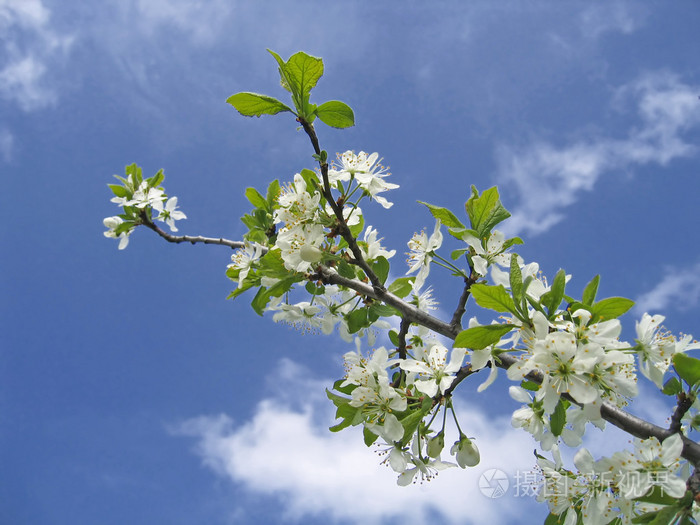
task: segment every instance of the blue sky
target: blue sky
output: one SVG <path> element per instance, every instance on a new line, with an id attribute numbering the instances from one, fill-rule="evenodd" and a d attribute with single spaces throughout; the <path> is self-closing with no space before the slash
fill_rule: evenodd
<path id="1" fill-rule="evenodd" d="M 573 275 L 570 291 L 576 294 L 596 273 L 602 274 L 601 295 L 631 297 L 639 306 L 624 318 L 628 340 L 641 313 L 664 313 L 669 330 L 700 334 L 700 249 L 697 212 L 700 157 L 700 69 L 698 65 L 700 8 L 696 2 L 344 2 L 263 2 L 171 0 L 103 0 L 99 2 L 0 0 L 0 237 L 3 247 L 0 278 L 2 332 L 0 343 L 0 522 L 23 524 L 415 523 L 435 515 L 444 523 L 538 523 L 547 513 L 530 498 L 490 500 L 477 491 L 478 476 L 488 468 L 500 468 L 510 475 L 533 466 L 532 441 L 509 426 L 514 403 L 505 394 L 505 378 L 480 395 L 469 385 L 459 395 L 464 419 L 481 448 L 482 464 L 472 471 L 447 471 L 430 484 L 399 489 L 393 474 L 354 432 L 328 433 L 334 413 L 322 390 L 342 375 L 342 354 L 350 348 L 339 337 L 303 334 L 253 313 L 247 296 L 233 302 L 224 299 L 234 285 L 224 277 L 231 251 L 221 247 L 168 245 L 147 231 L 136 231 L 126 251 L 104 237 L 102 219 L 117 212 L 106 184 L 134 161 L 149 175 L 164 167 L 165 186 L 188 216 L 180 232 L 238 239 L 245 231 L 239 217 L 250 209 L 242 194 L 247 186 L 265 187 L 274 177 L 284 181 L 312 163 L 309 143 L 290 118 L 244 119 L 223 101 L 234 92 L 253 91 L 284 97 L 268 47 L 286 57 L 299 50 L 324 58 L 326 72 L 315 91 L 317 100 L 342 99 L 356 110 L 356 128 L 340 131 L 318 126 L 322 146 L 329 151 L 377 151 L 391 168 L 393 209 L 365 206 L 366 218 L 397 252 L 392 271 L 400 276 L 408 238 L 434 223 L 418 199 L 461 211 L 471 184 L 483 189 L 497 184 L 513 218 L 505 229 L 526 241 L 519 253 L 552 277 L 560 267 Z M 447 274 L 430 273 L 445 315 L 457 298 Z M 588 443 L 595 456 L 614 450 L 626 436 L 589 432 Z M 668 413 L 662 400 L 646 396 L 635 412 L 661 423 Z"/>

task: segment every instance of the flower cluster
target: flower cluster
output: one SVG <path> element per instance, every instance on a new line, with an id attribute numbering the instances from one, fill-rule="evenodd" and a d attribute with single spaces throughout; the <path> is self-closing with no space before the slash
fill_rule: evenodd
<path id="1" fill-rule="evenodd" d="M 122 182 L 122 185 L 113 184 L 109 186 L 115 196 L 110 201 L 123 208 L 123 213 L 119 215 L 108 217 L 103 220 L 104 226 L 108 228 L 104 233 L 105 237 L 119 239 L 118 250 L 126 249 L 129 241 L 129 237 L 136 227 L 146 221 L 158 220 L 167 224 L 172 232 L 178 232 L 175 221 L 187 218 L 185 214 L 178 209 L 178 200 L 175 196 L 168 198 L 160 184 L 165 179 L 162 170 L 152 177 L 147 179 L 143 179 L 140 168 L 134 164 L 126 167 L 126 178 L 114 176 Z"/>
<path id="2" fill-rule="evenodd" d="M 552 514 L 556 515 L 564 525 L 575 525 L 582 517 L 584 523 L 606 524 L 618 518 L 627 523 L 641 511 L 654 510 L 655 506 L 634 500 L 657 490 L 659 495 L 679 499 L 686 493 L 686 481 L 680 476 L 679 467 L 683 444 L 680 435 L 674 434 L 660 443 L 656 438 L 634 439 L 634 451 L 616 452 L 612 457 L 595 460 L 586 448 L 580 449 L 573 460 L 578 472 L 574 473 L 564 468 L 558 453 L 553 461 L 540 457 L 537 462 L 542 475 L 542 481 L 538 497 L 539 501 L 546 501 Z"/>
<path id="3" fill-rule="evenodd" d="M 431 435 L 430 425 L 424 426 L 419 423 L 425 417 L 430 416 L 431 422 L 443 407 L 441 403 L 433 403 L 437 396 L 443 396 L 452 384 L 464 358 L 464 349 L 455 350 L 447 362 L 448 349 L 432 340 L 424 347 L 417 348 L 413 358 L 390 358 L 390 353 L 383 347 L 376 349 L 370 358 L 364 357 L 359 351 L 349 352 L 344 355 L 346 372 L 345 378 L 335 386 L 338 391 L 350 395 L 350 399 L 328 393 L 331 398 L 345 416 L 345 422 L 340 424 L 341 428 L 350 424 L 363 424 L 367 436 L 372 436 L 370 442 L 380 436 L 386 444 L 383 454 L 389 454 L 385 462 L 398 474 L 397 483 L 403 487 L 418 479 L 425 481 L 432 479 L 439 471 L 456 465 L 441 460 L 441 454 L 444 448 L 444 418 L 442 429 Z M 475 444 L 460 431 L 460 437 L 449 450 L 461 468 L 475 466 L 479 461 L 479 451 Z M 390 381 L 389 375 L 393 368 L 395 381 Z"/>

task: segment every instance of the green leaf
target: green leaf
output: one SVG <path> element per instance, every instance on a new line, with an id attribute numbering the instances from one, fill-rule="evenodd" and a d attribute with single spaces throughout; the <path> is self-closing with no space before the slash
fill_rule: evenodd
<path id="1" fill-rule="evenodd" d="M 152 188 L 155 188 L 159 186 L 163 181 L 165 177 L 164 178 L 164 173 L 162 169 L 161 169 L 152 177 L 148 179 L 148 186 Z"/>
<path id="2" fill-rule="evenodd" d="M 314 57 L 300 51 L 291 56 L 286 64 L 287 73 L 299 84 L 301 95 L 308 95 L 311 89 L 316 86 L 317 82 L 324 73 L 324 69 L 323 62 L 321 58 Z"/>
<path id="3" fill-rule="evenodd" d="M 557 515 L 550 513 L 546 518 L 543 525 L 562 525 L 564 522 L 565 517 L 560 517 L 560 515 Z"/>
<path id="4" fill-rule="evenodd" d="M 549 291 L 542 295 L 540 303 L 547 308 L 549 314 L 548 316 L 550 320 L 554 317 L 558 308 L 562 301 L 564 295 L 566 283 L 566 275 L 563 269 L 560 269 L 557 273 L 554 279 L 551 287 Z"/>
<path id="5" fill-rule="evenodd" d="M 363 430 L 363 436 L 365 445 L 368 447 L 370 446 L 377 440 L 378 436 L 366 428 L 368 427 L 364 427 Z"/>
<path id="6" fill-rule="evenodd" d="M 251 303 L 254 310 L 258 315 L 262 316 L 265 308 L 272 297 L 279 297 L 291 289 L 294 283 L 302 279 L 300 276 L 290 276 L 285 279 L 283 279 L 269 288 L 261 287 Z"/>
<path id="7" fill-rule="evenodd" d="M 230 104 L 242 115 L 250 117 L 254 116 L 259 117 L 264 114 L 274 115 L 280 112 L 292 111 L 290 108 L 275 98 L 260 94 L 247 92 L 241 92 L 233 95 L 227 98 L 226 102 Z"/>
<path id="8" fill-rule="evenodd" d="M 313 196 L 319 186 L 319 180 L 317 174 L 313 171 L 305 168 L 299 173 L 305 182 L 307 187 L 306 192 Z"/>
<path id="9" fill-rule="evenodd" d="M 281 57 L 274 52 L 268 49 L 268 50 L 278 63 L 282 86 L 292 93 L 292 97 L 298 112 L 305 119 L 311 123 L 315 117 L 310 110 L 308 102 L 309 92 L 316 84 L 318 80 L 323 74 L 323 61 L 319 58 L 313 57 L 303 52 L 298 52 L 291 56 L 287 62 L 283 61 Z"/>
<path id="10" fill-rule="evenodd" d="M 597 293 L 599 285 L 600 279 L 600 275 L 596 275 L 586 286 L 583 292 L 582 299 L 582 303 L 586 305 L 591 305 L 594 303 Z"/>
<path id="11" fill-rule="evenodd" d="M 518 262 L 518 255 L 512 254 L 510 262 L 510 286 L 515 305 L 520 305 L 523 301 L 523 285 L 522 274 Z"/>
<path id="12" fill-rule="evenodd" d="M 413 282 L 415 278 L 413 277 L 400 277 L 395 280 L 390 284 L 388 288 L 388 292 L 393 294 L 400 298 L 405 298 L 412 290 Z"/>
<path id="13" fill-rule="evenodd" d="M 591 311 L 593 315 L 592 321 L 595 321 L 599 319 L 608 320 L 616 318 L 625 313 L 634 306 L 634 301 L 621 297 L 612 297 L 604 299 L 593 304 Z"/>
<path id="14" fill-rule="evenodd" d="M 396 309 L 388 305 L 380 303 L 372 303 L 368 308 L 368 317 L 372 322 L 376 321 L 380 317 L 389 317 L 399 315 Z"/>
<path id="15" fill-rule="evenodd" d="M 254 187 L 250 187 L 245 190 L 245 195 L 248 200 L 256 208 L 268 209 L 267 206 L 267 201 Z"/>
<path id="16" fill-rule="evenodd" d="M 350 399 L 338 395 L 332 392 L 326 388 L 325 390 L 327 395 L 328 399 L 332 401 L 336 407 L 349 403 Z M 338 384 L 342 383 L 342 380 L 340 380 L 335 383 Z M 335 384 L 334 387 L 335 389 Z"/>
<path id="17" fill-rule="evenodd" d="M 514 329 L 515 325 L 509 325 L 493 324 L 491 325 L 475 326 L 462 331 L 456 337 L 453 346 L 456 348 L 467 348 L 475 350 L 479 350 L 485 348 L 498 342 L 502 336 Z"/>
<path id="18" fill-rule="evenodd" d="M 387 259 L 382 256 L 378 256 L 371 264 L 371 268 L 382 284 L 386 281 L 390 269 L 390 265 Z"/>
<path id="19" fill-rule="evenodd" d="M 678 506 L 675 505 L 667 507 L 660 510 L 646 513 L 632 519 L 632 523 L 647 523 L 651 525 L 667 525 L 672 524 L 676 521 L 674 519 L 680 510 Z"/>
<path id="20" fill-rule="evenodd" d="M 440 220 L 443 225 L 449 228 L 459 228 L 464 229 L 465 227 L 454 214 L 453 212 L 446 208 L 433 205 L 422 201 L 417 201 L 421 204 L 425 205 L 436 219 Z"/>
<path id="21" fill-rule="evenodd" d="M 646 494 L 638 498 L 634 498 L 634 501 L 638 501 L 646 503 L 650 503 L 658 505 L 671 505 L 679 503 L 679 499 L 671 496 L 664 490 L 659 486 L 653 486 L 651 490 Z"/>
<path id="22" fill-rule="evenodd" d="M 463 249 L 458 249 L 451 252 L 451 258 L 452 260 L 456 260 L 463 256 L 465 253 L 469 251 L 469 248 L 461 248 Z"/>
<path id="23" fill-rule="evenodd" d="M 474 186 L 472 186 L 472 195 L 465 205 L 466 211 L 470 219 L 472 229 L 476 230 L 478 234 L 478 238 L 486 237 L 491 231 L 494 226 L 511 216 L 509 212 L 502 206 L 497 188 L 493 187 L 485 191 L 479 196 L 478 192 Z"/>
<path id="24" fill-rule="evenodd" d="M 553 412 L 550 417 L 550 425 L 553 435 L 560 436 L 563 430 L 564 426 L 566 422 L 566 409 L 565 400 L 560 399 Z"/>
<path id="25" fill-rule="evenodd" d="M 390 330 L 388 334 L 390 340 L 395 347 L 398 347 L 399 345 L 398 333 L 394 330 Z"/>
<path id="26" fill-rule="evenodd" d="M 511 297 L 502 285 L 494 286 L 483 284 L 475 284 L 470 287 L 471 294 L 479 306 L 490 309 L 503 313 L 508 312 L 515 314 L 515 309 L 513 301 Z"/>
<path id="27" fill-rule="evenodd" d="M 541 385 L 540 384 L 530 380 L 523 380 L 521 383 L 521 387 L 527 390 L 531 391 L 536 392 L 540 389 Z"/>
<path id="28" fill-rule="evenodd" d="M 682 392 L 682 385 L 679 380 L 675 377 L 670 377 L 663 386 L 662 393 L 666 395 L 673 396 L 677 395 Z"/>
<path id="29" fill-rule="evenodd" d="M 360 308 L 351 312 L 344 317 L 346 321 L 348 326 L 348 333 L 354 333 L 365 327 L 369 326 L 369 323 L 367 315 L 368 312 L 366 308 Z"/>
<path id="30" fill-rule="evenodd" d="M 352 418 L 345 418 L 339 423 L 330 427 L 329 426 L 329 431 L 334 432 L 338 432 L 342 430 L 351 426 L 352 424 Z"/>
<path id="31" fill-rule="evenodd" d="M 679 352 L 674 354 L 672 359 L 674 367 L 679 376 L 690 386 L 692 386 L 700 382 L 700 360 L 689 356 L 681 352 Z"/>
<path id="32" fill-rule="evenodd" d="M 275 179 L 270 184 L 267 189 L 266 198 L 268 205 L 267 210 L 274 210 L 276 202 L 281 192 L 279 181 Z"/>
<path id="33" fill-rule="evenodd" d="M 246 279 L 243 283 L 230 293 L 227 297 L 227 299 L 234 299 L 249 289 L 254 287 L 259 286 L 259 279 L 257 285 L 254 280 L 250 280 Z M 237 282 L 237 277 L 236 280 Z"/>
<path id="34" fill-rule="evenodd" d="M 338 261 L 338 273 L 343 277 L 350 279 L 356 278 L 355 267 L 343 260 Z"/>
<path id="35" fill-rule="evenodd" d="M 279 279 L 283 279 L 290 276 L 290 272 L 284 265 L 280 250 L 276 249 L 269 251 L 259 259 L 258 264 L 260 269 L 260 273 L 264 276 Z M 299 277 L 296 279 L 300 280 L 303 278 Z"/>
<path id="36" fill-rule="evenodd" d="M 322 285 L 318 286 L 313 282 L 310 281 L 306 283 L 305 288 L 308 293 L 312 295 L 323 295 L 325 292 L 325 286 Z"/>
<path id="37" fill-rule="evenodd" d="M 352 109 L 346 104 L 339 101 L 329 101 L 322 104 L 316 108 L 315 113 L 322 122 L 329 126 L 336 128 L 345 128 L 354 126 L 354 114 Z"/>
<path id="38" fill-rule="evenodd" d="M 129 193 L 128 191 L 124 186 L 116 184 L 108 184 L 108 186 L 116 197 L 129 197 Z"/>

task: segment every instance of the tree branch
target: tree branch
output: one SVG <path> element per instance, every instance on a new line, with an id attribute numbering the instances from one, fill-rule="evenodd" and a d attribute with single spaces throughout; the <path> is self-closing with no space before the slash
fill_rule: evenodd
<path id="1" fill-rule="evenodd" d="M 142 215 L 142 224 L 155 232 L 164 239 L 169 242 L 178 244 L 183 243 L 188 243 L 195 244 L 199 243 L 208 244 L 213 244 L 227 246 L 233 249 L 243 248 L 245 247 L 245 243 L 241 241 L 234 241 L 222 238 L 212 238 L 200 236 L 176 236 L 168 233 L 163 230 L 154 223 L 143 214 Z"/>
<path id="2" fill-rule="evenodd" d="M 465 285 L 458 303 L 458 305 L 453 315 L 450 325 L 455 329 L 462 330 L 462 319 L 466 310 L 466 303 L 470 294 L 471 285 L 475 283 L 478 278 L 473 269 L 474 268 L 470 268 L 470 277 L 464 279 Z"/>
<path id="3" fill-rule="evenodd" d="M 383 287 L 379 289 L 356 279 L 345 278 L 330 268 L 320 264 L 318 273 L 325 283 L 339 285 L 354 290 L 360 294 L 383 302 L 401 312 L 402 322 L 419 324 L 454 341 L 462 327 L 456 327 L 432 316 L 387 291 Z M 605 401 L 601 406 L 600 412 L 603 419 L 633 436 L 643 439 L 655 436 L 660 442 L 679 431 L 673 428 L 665 429 L 639 418 Z M 234 249 L 245 247 L 243 242 L 217 238 L 182 236 L 176 236 L 166 233 L 146 217 L 143 224 L 169 242 L 178 243 L 188 242 L 192 244 L 201 243 L 223 245 Z M 700 445 L 681 434 L 683 442 L 682 456 L 695 465 L 700 463 Z M 465 378 L 474 373 L 468 364 L 458 372 L 453 386 L 449 389 L 449 393 Z M 499 356 L 500 362 L 498 366 L 506 370 L 517 362 L 517 358 L 504 353 Z M 541 384 L 544 377 L 538 372 L 531 372 L 527 377 Z"/>
<path id="4" fill-rule="evenodd" d="M 353 263 L 361 268 L 372 284 L 375 289 L 383 290 L 384 286 L 365 260 L 363 254 L 350 230 L 344 217 L 342 209 L 334 199 L 331 190 L 328 173 L 328 163 L 319 161 L 323 184 L 323 193 L 326 200 L 331 207 L 338 221 L 339 233 L 347 243 L 354 257 Z M 318 139 L 313 125 L 307 122 L 303 118 L 298 118 L 298 120 L 309 137 L 316 155 L 321 155 L 321 151 Z"/>

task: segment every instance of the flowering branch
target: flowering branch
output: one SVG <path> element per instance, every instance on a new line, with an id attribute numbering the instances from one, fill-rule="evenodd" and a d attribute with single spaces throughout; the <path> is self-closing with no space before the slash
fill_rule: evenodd
<path id="1" fill-rule="evenodd" d="M 409 485 L 417 475 L 427 481 L 452 463 L 442 462 L 448 409 L 460 436 L 449 451 L 461 468 L 476 466 L 480 458 L 478 449 L 459 424 L 452 397 L 457 386 L 482 369 L 490 372 L 477 391 L 488 389 L 502 368 L 513 382 L 508 393 L 523 405 L 512 414 L 511 424 L 530 433 L 556 461 L 538 456 L 538 462 L 551 514 L 547 522 L 586 523 L 635 522 L 645 502 L 656 506 L 643 522 L 670 522 L 691 515 L 700 516 L 700 506 L 694 503 L 700 473 L 680 474 L 681 458 L 700 466 L 700 445 L 686 435 L 698 428 L 700 406 L 695 403 L 700 385 L 700 360 L 685 353 L 700 346 L 690 335 L 676 338 L 659 326 L 664 316 L 645 314 L 636 325 L 637 338 L 633 346 L 620 340 L 620 318 L 635 303 L 620 296 L 596 300 L 599 276 L 589 282 L 579 300 L 564 293 L 569 276 L 561 269 L 549 284 L 536 263 L 527 263 L 509 249 L 524 242 L 516 237 L 508 239 L 495 226 L 510 217 L 494 187 L 480 193 L 474 186 L 465 206 L 468 221 L 465 225 L 451 210 L 423 202 L 435 219 L 433 234 L 416 233 L 409 242 L 408 272 L 386 285 L 396 251 L 384 249 L 376 229 L 366 224 L 359 202 L 366 196 L 387 209 L 393 205 L 378 193 L 399 187 L 384 180 L 388 169 L 377 162 L 377 153 L 345 151 L 330 167 L 313 125 L 315 118 L 337 129 L 354 125 L 354 112 L 344 102 L 309 103 L 309 93 L 323 73 L 322 60 L 299 52 L 286 61 L 271 51 L 278 63 L 282 84 L 292 95 L 292 108 L 269 96 L 242 92 L 227 99 L 244 116 L 292 112 L 309 137 L 321 172 L 304 169 L 285 187 L 273 180 L 265 195 L 250 187 L 244 193 L 255 209 L 241 218 L 248 229 L 242 241 L 167 233 L 153 221 L 163 221 L 176 233 L 175 221 L 186 218 L 176 198 L 165 195 L 162 170 L 145 180 L 138 165 L 126 166 L 127 177 L 109 186 L 124 213 L 104 219 L 107 237 L 119 239 L 119 249 L 125 248 L 134 229 L 142 224 L 170 243 L 219 244 L 236 250 L 226 273 L 238 285 L 229 298 L 257 289 L 251 305 L 259 315 L 272 311 L 273 320 L 311 327 L 328 334 L 336 330 L 347 343 L 355 342 L 357 350 L 345 354 L 346 374 L 326 395 L 338 407 L 335 431 L 361 424 L 368 447 L 381 437 L 388 448 L 386 462 L 398 475 L 398 485 Z M 635 452 L 626 451 L 595 461 L 585 448 L 573 458 L 579 474 L 563 469 L 558 444 L 578 446 L 589 422 L 602 429 L 606 421 L 635 437 Z M 622 409 L 637 395 L 637 369 L 666 395 L 676 396 L 677 404 L 666 430 Z M 462 280 L 462 292 L 449 323 L 427 313 L 436 305 L 431 286 L 422 291 L 433 262 Z M 485 326 L 472 317 L 464 330 L 463 319 L 469 300 L 498 318 Z M 461 244 L 448 260 L 440 255 L 444 230 Z M 375 348 L 376 330 L 387 330 L 394 349 Z M 306 291 L 310 299 L 292 304 L 291 298 Z M 362 339 L 373 349 L 370 357 L 361 353 Z M 400 317 L 398 333 L 386 319 Z M 430 429 L 442 409 L 442 426 Z M 454 342 L 449 350 L 437 335 Z M 573 492 L 561 480 L 573 480 Z M 677 375 L 664 381 L 671 369 Z"/>

